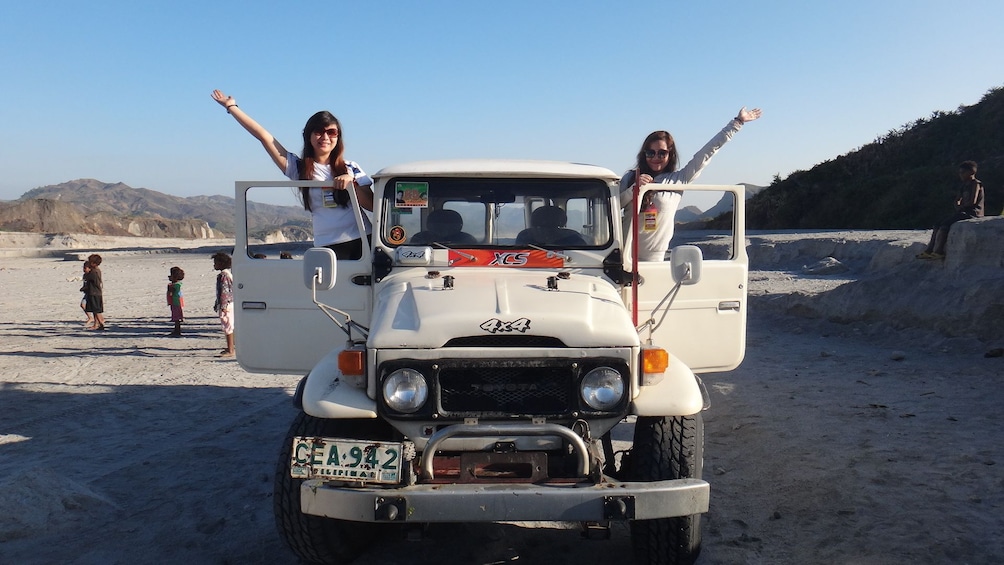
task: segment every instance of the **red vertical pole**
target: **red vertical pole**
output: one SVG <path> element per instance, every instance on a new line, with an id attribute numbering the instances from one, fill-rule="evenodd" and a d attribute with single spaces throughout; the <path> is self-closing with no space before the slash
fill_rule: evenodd
<path id="1" fill-rule="evenodd" d="M 640 171 L 636 169 L 633 187 L 632 210 L 632 228 L 631 232 L 632 238 L 631 252 L 632 258 L 631 264 L 632 280 L 632 321 L 636 328 L 638 325 L 638 288 L 639 284 L 638 263 L 639 206 L 640 190 Z"/>

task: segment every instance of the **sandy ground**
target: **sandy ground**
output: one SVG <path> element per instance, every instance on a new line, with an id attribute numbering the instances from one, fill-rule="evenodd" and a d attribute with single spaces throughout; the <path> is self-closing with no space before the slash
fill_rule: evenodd
<path id="1" fill-rule="evenodd" d="M 296 563 L 277 535 L 272 516 L 272 477 L 277 450 L 295 411 L 289 399 L 298 377 L 247 374 L 233 361 L 215 358 L 224 341 L 211 309 L 214 274 L 208 252 L 167 254 L 106 254 L 104 266 L 108 331 L 85 332 L 79 306 L 80 262 L 51 258 L 6 258 L 0 268 L 0 537 L 1 563 Z M 702 564 L 807 564 L 992 563 L 1004 561 L 1004 451 L 1000 408 L 1004 403 L 1004 361 L 965 350 L 932 347 L 912 334 L 877 335 L 859 327 L 776 316 L 751 307 L 747 358 L 736 372 L 704 376 L 713 404 L 707 413 L 706 477 L 712 484 L 711 511 L 705 516 Z M 359 562 L 371 564 L 433 563 L 624 563 L 631 554 L 626 527 L 614 525 L 610 541 L 585 540 L 576 529 L 529 528 L 512 525 L 435 525 L 421 541 L 389 540 Z M 186 323 L 184 338 L 172 339 L 163 295 L 170 266 L 185 268 Z M 751 273 L 751 294 L 798 289 L 799 276 Z M 629 438 L 628 425 L 621 425 L 617 435 Z"/>

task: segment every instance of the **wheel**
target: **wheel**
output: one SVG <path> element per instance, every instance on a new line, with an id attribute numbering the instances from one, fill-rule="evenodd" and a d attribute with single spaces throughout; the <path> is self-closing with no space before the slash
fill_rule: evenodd
<path id="1" fill-rule="evenodd" d="M 651 481 L 684 478 L 702 478 L 704 433 L 702 414 L 687 417 L 639 417 L 635 425 L 633 447 L 627 472 L 630 481 Z M 700 514 L 690 516 L 631 521 L 631 536 L 637 562 L 651 565 L 660 564 L 691 565 L 696 561 L 701 549 Z"/>
<path id="2" fill-rule="evenodd" d="M 274 479 L 273 506 L 276 524 L 281 537 L 295 554 L 306 563 L 329 564 L 347 563 L 357 556 L 370 545 L 387 525 L 338 520 L 304 514 L 300 509 L 300 487 L 303 480 L 290 477 L 290 466 L 293 438 L 299 436 L 321 436 L 366 439 L 390 439 L 390 427 L 378 420 L 332 420 L 316 418 L 300 412 L 290 427 L 279 455 Z"/>

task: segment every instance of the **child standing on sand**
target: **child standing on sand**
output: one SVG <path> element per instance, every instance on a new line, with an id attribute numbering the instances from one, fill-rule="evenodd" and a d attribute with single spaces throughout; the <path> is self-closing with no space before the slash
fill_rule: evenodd
<path id="1" fill-rule="evenodd" d="M 89 329 L 98 330 L 105 330 L 105 322 L 103 314 L 103 286 L 102 273 L 99 266 L 102 262 L 102 257 L 96 253 L 89 256 L 87 261 L 90 268 L 83 276 L 86 290 L 85 303 L 85 312 L 93 313 L 94 323 Z"/>
<path id="2" fill-rule="evenodd" d="M 88 284 L 87 275 L 91 270 L 89 262 L 85 261 L 82 268 L 83 272 L 82 285 L 80 290 L 83 294 L 80 304 L 81 309 L 83 310 L 87 319 L 85 325 L 85 329 L 93 329 L 95 326 L 95 319 L 92 313 L 88 310 L 87 306 Z"/>
<path id="3" fill-rule="evenodd" d="M 212 257 L 214 264 L 214 269 L 220 271 L 216 280 L 216 299 L 213 310 L 217 312 L 225 335 L 227 348 L 218 353 L 218 357 L 233 357 L 235 353 L 233 305 L 233 277 L 231 272 L 232 258 L 224 252 L 216 252 Z"/>
<path id="4" fill-rule="evenodd" d="M 169 283 L 167 287 L 167 303 L 171 311 L 171 320 L 174 324 L 174 329 L 170 335 L 172 337 L 181 337 L 181 325 L 183 321 L 183 313 L 184 301 L 182 293 L 182 284 L 181 282 L 184 278 L 184 271 L 179 267 L 175 266 L 170 269 L 169 279 Z"/>

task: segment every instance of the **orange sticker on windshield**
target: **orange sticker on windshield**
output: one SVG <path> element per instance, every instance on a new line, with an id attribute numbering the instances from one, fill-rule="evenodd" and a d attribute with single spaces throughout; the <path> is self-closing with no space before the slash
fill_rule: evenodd
<path id="1" fill-rule="evenodd" d="M 403 243 L 406 239 L 406 233 L 403 227 L 399 225 L 395 225 L 389 230 L 387 239 L 390 244 L 395 245 L 399 245 Z"/>

